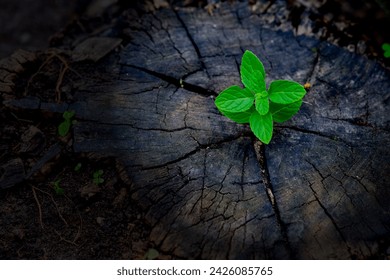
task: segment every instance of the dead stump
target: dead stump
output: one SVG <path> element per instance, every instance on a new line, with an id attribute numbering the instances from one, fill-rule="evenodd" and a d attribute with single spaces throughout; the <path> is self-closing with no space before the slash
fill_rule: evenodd
<path id="1" fill-rule="evenodd" d="M 246 3 L 224 3 L 211 15 L 202 9 L 165 7 L 148 13 L 141 13 L 133 8 L 125 11 L 102 31 L 74 43 L 73 50 L 67 53 L 77 74 L 73 80 L 64 80 L 61 86 L 70 86 L 73 100 L 65 108 L 75 111 L 78 122 L 73 129 L 75 151 L 115 156 L 123 162 L 132 181 L 132 196 L 147 213 L 147 221 L 153 228 L 150 238 L 159 250 L 179 258 L 224 259 L 334 259 L 371 258 L 377 256 L 382 242 L 388 240 L 390 232 L 390 155 L 389 146 L 390 126 L 389 103 L 390 73 L 375 62 L 314 38 L 295 36 L 292 31 L 278 29 L 273 22 L 267 22 L 260 9 L 253 9 Z M 263 62 L 269 79 L 291 79 L 301 83 L 309 82 L 312 86 L 299 113 L 289 121 L 276 127 L 270 145 L 262 146 L 245 125 L 236 124 L 221 115 L 214 105 L 214 98 L 221 90 L 233 84 L 240 85 L 239 66 L 242 54 L 247 49 L 253 51 Z M 19 77 L 12 76 L 12 82 L 2 75 L 6 106 L 62 112 L 64 103 L 47 102 L 32 96 L 10 98 Z"/>

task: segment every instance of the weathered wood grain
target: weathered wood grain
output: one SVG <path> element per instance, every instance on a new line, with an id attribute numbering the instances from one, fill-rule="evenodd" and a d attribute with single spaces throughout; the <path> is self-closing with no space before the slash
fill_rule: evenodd
<path id="1" fill-rule="evenodd" d="M 245 3 L 224 3 L 211 15 L 199 8 L 166 8 L 140 15 L 134 10 L 125 11 L 113 31 L 126 43 L 119 52 L 100 62 L 105 68 L 100 78 L 84 72 L 85 82 L 78 85 L 74 103 L 68 108 L 75 110 L 79 122 L 74 128 L 74 151 L 114 155 L 122 160 L 133 183 L 132 196 L 147 212 L 147 222 L 152 225 L 151 239 L 159 250 L 178 258 L 231 259 L 331 259 L 368 258 L 379 256 L 379 243 L 390 238 L 390 199 L 389 104 L 390 73 L 374 62 L 313 38 L 295 35 L 290 31 L 281 31 L 272 23 L 265 23 L 261 11 L 254 11 Z M 219 114 L 214 104 L 216 94 L 231 84 L 240 84 L 239 67 L 241 57 L 245 49 L 251 49 L 264 62 L 268 82 L 275 79 L 292 79 L 301 83 L 310 82 L 312 87 L 300 112 L 291 120 L 276 127 L 273 139 L 267 147 L 260 145 L 247 126 L 235 124 Z"/>

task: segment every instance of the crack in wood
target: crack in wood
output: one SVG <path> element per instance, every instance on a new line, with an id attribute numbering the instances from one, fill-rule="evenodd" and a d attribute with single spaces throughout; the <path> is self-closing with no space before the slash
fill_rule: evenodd
<path id="1" fill-rule="evenodd" d="M 171 161 L 156 165 L 150 166 L 145 166 L 140 169 L 142 170 L 148 170 L 161 168 L 170 165 L 184 160 L 190 157 L 198 152 L 202 150 L 208 149 L 212 149 L 216 148 L 225 143 L 229 142 L 234 141 L 242 137 L 243 137 L 240 133 L 239 135 L 228 137 L 220 141 L 215 142 L 207 144 L 207 145 L 203 144 L 199 144 L 197 141 L 198 145 L 194 150 L 193 150 L 178 158 Z"/>
<path id="2" fill-rule="evenodd" d="M 339 141 L 345 144 L 349 147 L 353 147 L 353 144 L 341 138 L 337 135 L 330 135 L 317 131 L 303 128 L 299 127 L 290 126 L 280 125 L 276 125 L 275 128 L 280 128 L 293 130 L 298 132 L 310 134 L 322 137 L 329 139 L 333 141 Z"/>
<path id="3" fill-rule="evenodd" d="M 274 193 L 272 185 L 268 168 L 267 161 L 265 153 L 265 145 L 256 139 L 253 141 L 253 145 L 256 155 L 258 161 L 261 169 L 261 173 L 266 190 L 266 193 L 269 201 L 272 206 L 274 212 L 276 217 L 277 223 L 288 253 L 290 258 L 294 258 L 294 252 L 290 244 L 288 235 L 287 230 L 287 226 L 282 219 Z"/>
<path id="4" fill-rule="evenodd" d="M 341 121 L 350 123 L 351 125 L 364 127 L 369 128 L 373 130 L 378 130 L 386 132 L 390 132 L 390 129 L 383 127 L 376 126 L 368 122 L 367 119 L 366 115 L 365 114 L 363 119 L 362 116 L 360 116 L 353 118 L 337 118 L 323 117 L 329 120 L 336 121 Z"/>
<path id="5" fill-rule="evenodd" d="M 348 244 L 347 240 L 341 230 L 337 224 L 335 220 L 332 216 L 328 210 L 323 204 L 320 200 L 316 192 L 313 188 L 311 183 L 309 183 L 309 187 L 312 191 L 316 200 L 319 205 L 323 210 L 325 214 L 330 220 L 337 232 L 343 241 L 351 257 L 353 255 L 352 252 L 351 248 Z"/>
<path id="6" fill-rule="evenodd" d="M 201 131 L 201 129 L 196 128 L 188 126 L 181 127 L 169 129 L 163 128 L 147 128 L 136 126 L 132 124 L 128 123 L 113 123 L 97 121 L 91 120 L 87 120 L 89 121 L 84 121 L 84 123 L 92 123 L 100 125 L 118 126 L 129 127 L 136 130 L 149 131 L 158 131 L 170 133 L 178 132 L 186 130 L 197 131 Z"/>
<path id="7" fill-rule="evenodd" d="M 314 59 L 312 67 L 310 71 L 309 70 L 309 75 L 306 80 L 308 82 L 312 85 L 316 81 L 314 81 L 319 70 L 320 66 L 320 51 L 321 50 L 317 49 L 315 58 Z M 298 43 L 300 46 L 299 42 Z"/>
<path id="8" fill-rule="evenodd" d="M 182 87 L 182 88 L 195 93 L 208 97 L 218 95 L 214 91 L 192 84 L 185 82 L 181 79 L 176 78 L 157 72 L 141 67 L 134 65 L 127 64 L 123 63 L 122 66 L 133 68 L 146 73 L 174 85 L 179 88 Z"/>
<path id="9" fill-rule="evenodd" d="M 203 61 L 201 53 L 194 39 L 187 26 L 179 14 L 174 8 L 173 10 L 178 20 L 184 29 L 188 38 L 190 41 L 193 47 L 194 48 L 202 68 L 203 69 L 205 70 L 206 74 L 209 79 L 211 78 Z"/>

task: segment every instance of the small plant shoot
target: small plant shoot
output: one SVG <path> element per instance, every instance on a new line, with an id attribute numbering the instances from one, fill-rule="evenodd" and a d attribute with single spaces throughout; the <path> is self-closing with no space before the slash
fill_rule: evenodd
<path id="1" fill-rule="evenodd" d="M 215 105 L 224 116 L 240 124 L 249 123 L 251 129 L 257 138 L 262 142 L 268 145 L 271 140 L 273 131 L 273 122 L 283 122 L 288 120 L 298 112 L 302 103 L 302 99 L 306 93 L 305 87 L 296 82 L 287 80 L 276 80 L 271 83 L 267 90 L 265 79 L 266 76 L 263 64 L 253 52 L 246 50 L 242 58 L 240 69 L 241 81 L 245 87 L 242 88 L 236 85 L 232 85 L 221 92 L 215 100 Z"/>
<path id="2" fill-rule="evenodd" d="M 78 162 L 74 168 L 74 171 L 77 172 L 79 172 L 80 171 L 82 167 L 82 163 L 79 162 L 79 164 Z"/>
<path id="3" fill-rule="evenodd" d="M 156 259 L 159 255 L 159 252 L 155 249 L 151 248 L 145 253 L 144 258 L 146 260 L 152 260 Z"/>
<path id="4" fill-rule="evenodd" d="M 104 178 L 102 178 L 103 172 L 103 170 L 98 170 L 93 173 L 93 182 L 95 185 L 99 185 L 103 183 L 104 183 Z"/>
<path id="5" fill-rule="evenodd" d="M 60 183 L 61 179 L 59 179 L 57 180 L 53 182 L 52 181 L 53 188 L 56 194 L 59 195 L 64 195 L 65 191 L 64 190 L 60 185 Z"/>
<path id="6" fill-rule="evenodd" d="M 63 113 L 63 117 L 64 121 L 58 126 L 58 132 L 61 137 L 63 137 L 67 135 L 69 131 L 71 126 L 73 123 L 72 118 L 74 117 L 75 113 L 74 111 L 66 111 Z"/>
<path id="7" fill-rule="evenodd" d="M 384 54 L 383 54 L 385 58 L 390 58 L 390 44 L 388 43 L 384 43 L 383 45 L 382 43 L 382 48 L 384 52 Z"/>

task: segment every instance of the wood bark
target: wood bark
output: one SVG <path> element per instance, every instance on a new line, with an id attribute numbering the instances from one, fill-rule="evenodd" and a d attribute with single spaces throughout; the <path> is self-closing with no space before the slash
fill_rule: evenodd
<path id="1" fill-rule="evenodd" d="M 115 156 L 122 161 L 132 181 L 132 197 L 147 213 L 147 221 L 153 228 L 150 238 L 159 250 L 179 258 L 222 259 L 335 259 L 372 258 L 379 255 L 383 242 L 388 242 L 390 231 L 390 160 L 389 143 L 390 129 L 389 104 L 390 72 L 374 62 L 313 37 L 297 36 L 290 30 L 280 30 L 275 22 L 269 21 L 260 10 L 253 9 L 246 3 L 224 3 L 211 14 L 199 8 L 163 8 L 150 13 L 140 14 L 131 9 L 123 13 L 107 34 L 122 39 L 122 48 L 78 70 L 84 80 L 75 85 L 74 100 L 67 108 L 75 111 L 78 122 L 73 129 L 75 151 Z M 289 121 L 275 127 L 273 139 L 268 146 L 261 145 L 247 126 L 234 123 L 220 114 L 213 103 L 218 92 L 233 84 L 240 85 L 239 67 L 242 54 L 249 48 L 264 62 L 268 82 L 277 79 L 290 79 L 302 83 L 310 82 L 312 86 L 299 113 Z M 39 101 L 36 109 L 57 111 L 60 105 L 51 106 Z M 6 106 L 23 106 L 24 98 L 7 100 Z"/>

